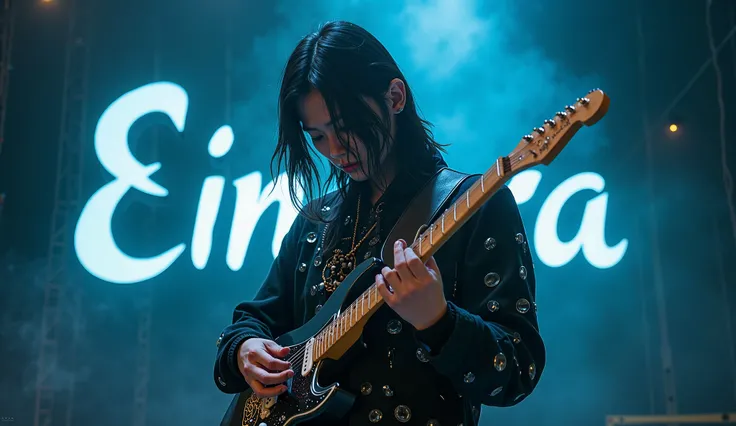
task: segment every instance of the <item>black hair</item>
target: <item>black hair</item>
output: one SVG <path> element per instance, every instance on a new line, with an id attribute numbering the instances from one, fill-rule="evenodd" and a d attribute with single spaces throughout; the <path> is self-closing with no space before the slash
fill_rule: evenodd
<path id="1" fill-rule="evenodd" d="M 366 146 L 368 174 L 378 168 L 384 146 L 391 139 L 389 111 L 385 101 L 386 93 L 392 80 L 397 78 L 405 82 L 406 102 L 402 112 L 396 116 L 396 137 L 392 147 L 397 164 L 416 163 L 431 157 L 436 150 L 444 151 L 443 146 L 436 142 L 430 129 L 431 124 L 419 116 L 411 89 L 399 67 L 387 49 L 367 30 L 350 22 L 336 21 L 327 23 L 301 39 L 287 61 L 282 80 L 278 104 L 278 134 L 277 145 L 271 161 L 271 177 L 283 167 L 287 174 L 291 201 L 298 211 L 313 220 L 328 221 L 336 216 L 323 214 L 322 208 L 327 190 L 335 185 L 337 194 L 342 200 L 347 199 L 350 177 L 331 163 L 328 178 L 323 180 L 310 153 L 315 150 L 303 131 L 299 110 L 304 97 L 315 90 L 322 95 L 341 144 L 348 149 L 348 140 L 354 136 Z M 375 113 L 364 99 L 372 99 L 380 107 L 380 115 Z M 318 201 L 307 204 L 298 197 L 300 188 L 307 201 Z"/>

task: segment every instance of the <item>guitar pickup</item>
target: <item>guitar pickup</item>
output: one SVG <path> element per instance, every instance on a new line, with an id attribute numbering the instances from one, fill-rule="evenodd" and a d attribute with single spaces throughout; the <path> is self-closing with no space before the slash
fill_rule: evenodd
<path id="1" fill-rule="evenodd" d="M 313 367 L 313 356 L 314 342 L 315 340 L 313 336 L 306 344 L 301 369 L 301 376 L 305 377 L 310 374 Z"/>
<path id="2" fill-rule="evenodd" d="M 264 398 L 263 404 L 263 408 L 265 409 L 269 409 L 276 404 L 277 400 L 277 397 L 266 397 L 268 398 Z"/>

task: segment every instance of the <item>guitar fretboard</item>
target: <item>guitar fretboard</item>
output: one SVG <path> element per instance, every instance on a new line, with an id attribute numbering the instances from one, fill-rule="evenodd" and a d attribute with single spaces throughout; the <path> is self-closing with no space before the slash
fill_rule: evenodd
<path id="1" fill-rule="evenodd" d="M 425 263 L 455 232 L 457 232 L 470 218 L 493 194 L 507 179 L 507 175 L 510 170 L 511 164 L 508 157 L 502 157 L 486 172 L 436 220 L 426 228 L 410 246 Z M 315 337 L 313 356 L 314 361 L 318 360 L 357 324 L 374 313 L 381 306 L 384 301 L 377 289 L 375 282 L 346 309 L 342 312 L 321 331 Z"/>

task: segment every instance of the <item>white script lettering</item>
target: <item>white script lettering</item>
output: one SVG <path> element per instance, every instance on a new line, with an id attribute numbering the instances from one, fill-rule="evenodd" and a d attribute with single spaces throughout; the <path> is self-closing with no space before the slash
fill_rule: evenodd
<path id="1" fill-rule="evenodd" d="M 587 202 L 580 227 L 575 237 L 570 242 L 561 242 L 557 233 L 559 215 L 565 203 L 575 194 L 584 190 L 593 190 L 600 193 L 606 184 L 600 175 L 589 171 L 572 176 L 556 187 L 542 205 L 535 226 L 534 234 L 535 250 L 540 260 L 545 264 L 552 267 L 560 267 L 568 263 L 582 250 L 584 256 L 590 264 L 600 269 L 605 269 L 614 266 L 623 258 L 628 246 L 628 240 L 623 239 L 612 248 L 605 243 L 605 227 L 608 198 L 608 194 L 604 193 Z M 541 173 L 536 170 L 527 170 L 514 177 L 508 185 L 514 194 L 517 204 L 521 205 L 531 199 L 541 179 Z"/>
<path id="2" fill-rule="evenodd" d="M 189 96 L 180 86 L 165 81 L 141 87 L 124 95 L 108 107 L 99 120 L 95 133 L 95 150 L 100 163 L 115 179 L 96 191 L 84 206 L 76 226 L 74 242 L 77 256 L 84 268 L 93 275 L 108 282 L 119 284 L 137 283 L 157 276 L 167 270 L 186 248 L 186 244 L 182 243 L 154 257 L 138 258 L 127 255 L 117 246 L 112 231 L 112 217 L 120 201 L 129 190 L 134 188 L 146 194 L 161 197 L 168 196 L 168 190 L 149 179 L 150 175 L 160 169 L 160 163 L 143 166 L 133 155 L 128 144 L 128 131 L 137 120 L 150 113 L 161 112 L 168 115 L 180 132 L 184 130 Z M 278 201 L 280 206 L 272 247 L 273 257 L 277 255 L 282 241 L 296 217 L 296 211 L 290 203 L 283 174 L 261 192 L 261 173 L 255 172 L 234 181 L 237 197 L 227 257 L 228 266 L 235 271 L 242 267 L 251 236 L 260 216 L 273 202 Z M 218 214 L 225 181 L 224 176 L 208 176 L 203 182 L 192 238 L 191 258 L 194 266 L 199 269 L 206 267 L 212 247 L 214 225 Z M 232 128 L 223 125 L 210 140 L 209 152 L 212 157 L 219 158 L 228 153 L 233 143 Z"/>
<path id="3" fill-rule="evenodd" d="M 113 180 L 96 191 L 86 203 L 77 222 L 74 241 L 76 254 L 85 269 L 98 278 L 116 284 L 138 283 L 155 277 L 166 271 L 184 252 L 187 245 L 183 242 L 158 255 L 146 258 L 133 257 L 123 252 L 116 243 L 112 230 L 112 218 L 121 199 L 132 189 L 157 197 L 166 197 L 169 191 L 149 178 L 162 167 L 159 162 L 144 166 L 133 156 L 128 141 L 128 131 L 137 120 L 150 113 L 161 112 L 170 118 L 179 132 L 184 130 L 189 102 L 186 90 L 171 82 L 158 82 L 143 86 L 124 95 L 110 105 L 100 117 L 94 136 L 95 152 L 102 166 L 113 176 Z M 534 229 L 534 248 L 542 262 L 551 267 L 565 266 L 581 251 L 591 265 L 603 269 L 616 265 L 626 252 L 628 241 L 624 239 L 611 248 L 604 240 L 608 193 L 602 193 L 605 183 L 601 175 L 587 172 L 570 177 L 552 191 L 541 207 Z M 288 181 L 283 174 L 262 189 L 262 176 L 258 171 L 234 180 L 236 199 L 226 257 L 227 266 L 234 271 L 241 270 L 256 226 L 261 216 L 272 203 L 279 202 L 279 211 L 271 245 L 272 256 L 277 256 L 282 241 L 297 215 L 288 195 Z M 205 178 L 201 188 L 190 248 L 192 264 L 197 269 L 206 269 L 212 249 L 214 229 L 226 183 L 225 176 L 213 175 Z M 556 229 L 561 208 L 575 193 L 588 189 L 601 193 L 586 204 L 581 225 L 575 237 L 569 242 L 561 242 Z M 538 170 L 528 170 L 515 177 L 508 183 L 519 205 L 534 197 L 542 175 Z M 208 147 L 210 157 L 219 158 L 229 153 L 234 141 L 232 128 L 226 125 L 219 128 L 211 138 Z"/>

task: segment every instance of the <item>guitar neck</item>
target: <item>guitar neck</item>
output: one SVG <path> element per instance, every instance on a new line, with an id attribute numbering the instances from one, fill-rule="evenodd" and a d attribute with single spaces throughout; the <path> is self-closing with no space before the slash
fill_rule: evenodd
<path id="1" fill-rule="evenodd" d="M 525 135 L 509 156 L 498 158 L 494 164 L 434 222 L 423 229 L 420 235 L 412 242 L 411 247 L 425 263 L 454 233 L 458 231 L 507 180 L 522 171 L 540 164 L 548 165 L 559 153 L 573 136 L 583 125 L 590 126 L 598 122 L 607 112 L 610 100 L 599 88 L 588 92 L 586 96 L 578 99 L 576 103 L 566 106 L 564 110 L 556 113 L 554 117 L 545 121 L 543 126 L 535 128 L 532 134 Z M 313 356 L 313 360 L 318 360 L 342 338 L 357 327 L 361 327 L 367 320 L 384 302 L 375 283 L 315 337 Z"/>
<path id="2" fill-rule="evenodd" d="M 500 157 L 492 167 L 486 172 L 464 193 L 436 220 L 428 226 L 424 230 L 410 246 L 425 263 L 453 234 L 457 232 L 508 179 L 511 164 L 508 157 Z M 326 353 L 344 336 L 360 324 L 364 324 L 367 319 L 380 308 L 384 301 L 377 289 L 377 284 L 374 283 L 333 321 L 315 337 L 313 356 L 315 361 L 321 358 Z"/>

